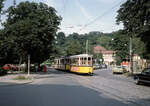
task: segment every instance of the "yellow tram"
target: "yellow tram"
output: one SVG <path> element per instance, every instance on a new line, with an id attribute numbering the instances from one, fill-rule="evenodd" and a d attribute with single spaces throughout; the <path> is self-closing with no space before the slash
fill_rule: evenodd
<path id="1" fill-rule="evenodd" d="M 81 55 L 77 55 L 66 57 L 57 58 L 55 59 L 53 67 L 56 69 L 61 70 L 72 71 L 70 72 L 81 73 L 86 74 L 93 75 L 93 66 L 92 64 L 93 56 L 88 54 L 79 54 Z"/>

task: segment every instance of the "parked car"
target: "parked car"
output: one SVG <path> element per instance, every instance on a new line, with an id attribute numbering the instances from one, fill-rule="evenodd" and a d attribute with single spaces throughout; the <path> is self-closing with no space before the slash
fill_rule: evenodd
<path id="1" fill-rule="evenodd" d="M 124 72 L 129 72 L 130 68 L 129 66 L 122 66 L 124 70 Z"/>
<path id="2" fill-rule="evenodd" d="M 113 74 L 118 73 L 122 74 L 124 71 L 122 66 L 114 66 L 112 69 Z"/>
<path id="3" fill-rule="evenodd" d="M 105 64 L 101 64 L 101 68 L 107 68 L 107 65 Z"/>
<path id="4" fill-rule="evenodd" d="M 9 65 L 4 65 L 2 68 L 2 69 L 7 70 L 9 70 Z"/>
<path id="5" fill-rule="evenodd" d="M 7 70 L 6 70 L 2 68 L 0 68 L 0 76 L 3 75 L 7 74 Z"/>
<path id="6" fill-rule="evenodd" d="M 148 69 L 144 69 L 141 73 L 134 76 L 134 78 L 136 82 L 136 84 L 146 83 L 150 83 L 150 68 L 146 68 Z"/>
<path id="7" fill-rule="evenodd" d="M 96 69 L 100 69 L 101 68 L 101 64 L 96 64 L 92 66 L 94 67 L 92 68 Z"/>
<path id="8" fill-rule="evenodd" d="M 7 70 L 18 71 L 18 67 L 15 66 L 11 64 L 5 64 L 3 67 L 4 70 Z"/>

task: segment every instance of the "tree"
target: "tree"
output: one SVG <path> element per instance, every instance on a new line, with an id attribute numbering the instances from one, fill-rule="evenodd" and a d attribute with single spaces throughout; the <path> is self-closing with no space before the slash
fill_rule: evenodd
<path id="1" fill-rule="evenodd" d="M 2 66 L 7 63 L 16 63 L 18 58 L 18 52 L 15 46 L 15 44 L 11 38 L 9 38 L 5 39 L 4 33 L 3 30 L 0 30 L 0 66 Z"/>
<path id="2" fill-rule="evenodd" d="M 150 58 L 150 55 L 147 54 L 150 54 L 150 35 L 149 37 L 150 31 L 150 1 L 148 0 L 128 0 L 124 3 L 123 3 L 118 11 L 117 20 L 116 20 L 118 24 L 121 23 L 123 23 L 125 31 L 131 36 L 135 36 L 140 37 L 142 41 L 146 43 L 146 52 L 144 56 L 147 58 Z"/>
<path id="3" fill-rule="evenodd" d="M 110 36 L 101 35 L 103 36 L 97 38 L 99 39 L 96 40 L 97 44 L 99 44 L 109 50 L 111 49 L 111 47 L 110 43 L 112 39 L 112 37 Z"/>
<path id="4" fill-rule="evenodd" d="M 63 32 L 59 32 L 56 36 L 57 44 L 59 45 L 63 45 L 65 42 L 65 34 Z"/>
<path id="5" fill-rule="evenodd" d="M 6 53 L 5 55 L 2 51 L 3 47 L 2 49 L 2 41 L 3 43 L 2 39 L 3 41 L 2 34 L 3 33 L 2 30 L 0 30 L 0 62 L 1 60 L 0 65 L 1 67 L 3 64 L 2 60 L 5 56 L 6 58 Z M 0 24 L 1 26 L 1 21 L 2 9 L 4 6 L 4 1 L 6 0 L 0 0 Z"/>
<path id="6" fill-rule="evenodd" d="M 2 9 L 4 6 L 4 1 L 6 0 L 0 0 L 0 15 L 2 13 Z"/>
<path id="7" fill-rule="evenodd" d="M 115 55 L 116 53 L 115 57 L 116 57 L 117 64 L 120 64 L 121 63 L 123 59 L 129 58 L 129 38 L 126 34 L 125 36 L 122 31 L 117 31 L 119 32 L 115 32 L 112 40 L 111 45 L 112 49 L 116 52 Z"/>
<path id="8" fill-rule="evenodd" d="M 67 55 L 70 55 L 68 56 L 73 55 L 77 55 L 82 53 L 82 51 L 81 47 L 82 47 L 79 41 L 75 40 L 71 40 L 73 41 L 68 42 L 68 45 L 66 49 Z"/>
<path id="9" fill-rule="evenodd" d="M 137 54 L 143 58 L 143 56 L 146 50 L 145 45 L 146 45 L 142 40 L 141 42 L 141 38 L 135 37 L 133 39 L 133 51 L 136 55 Z"/>
<path id="10" fill-rule="evenodd" d="M 99 63 L 97 64 L 102 64 L 104 60 L 103 58 L 103 54 L 101 53 L 97 54 L 95 54 L 94 53 L 93 58 L 96 59 L 96 63 L 94 64 Z"/>
<path id="11" fill-rule="evenodd" d="M 29 53 L 31 56 L 31 63 L 40 63 L 45 60 L 49 58 L 51 52 L 52 44 L 53 41 L 56 34 L 56 32 L 59 28 L 58 26 L 60 23 L 61 19 L 62 18 L 56 15 L 56 11 L 54 8 L 50 7 L 43 3 L 35 3 L 33 2 L 31 3 L 27 1 L 26 2 L 22 2 L 18 5 L 9 7 L 7 11 L 8 15 L 8 18 L 4 24 L 4 33 L 5 37 L 4 39 L 6 40 L 10 38 L 13 44 L 19 53 L 19 57 L 21 57 L 25 60 L 26 57 Z"/>

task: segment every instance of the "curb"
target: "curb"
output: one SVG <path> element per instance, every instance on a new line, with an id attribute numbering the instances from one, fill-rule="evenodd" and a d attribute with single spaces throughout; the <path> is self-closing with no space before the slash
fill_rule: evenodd
<path id="1" fill-rule="evenodd" d="M 1 85 L 0 83 L 0 87 L 7 87 L 12 86 L 23 85 L 32 83 L 34 80 L 33 78 L 33 80 L 25 82 L 21 82 L 23 83 L 19 82 L 20 83 L 15 82 L 3 82 L 5 83 L 9 83 L 7 84 L 3 84 Z"/>

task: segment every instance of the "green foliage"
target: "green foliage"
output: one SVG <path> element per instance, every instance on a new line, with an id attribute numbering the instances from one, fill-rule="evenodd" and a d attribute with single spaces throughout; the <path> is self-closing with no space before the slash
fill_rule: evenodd
<path id="1" fill-rule="evenodd" d="M 56 36 L 56 43 L 59 45 L 63 45 L 65 42 L 65 34 L 63 32 L 59 32 Z"/>
<path id="2" fill-rule="evenodd" d="M 119 23 L 123 23 L 125 31 L 129 34 L 131 35 L 129 36 L 136 36 L 140 37 L 142 41 L 146 43 L 146 48 L 144 57 L 149 58 L 150 58 L 150 55 L 148 57 L 148 54 L 150 54 L 150 37 L 149 35 L 150 33 L 150 0 L 127 0 L 124 4 L 123 3 L 118 11 L 117 21 L 118 25 Z"/>
<path id="3" fill-rule="evenodd" d="M 140 38 L 134 37 L 133 40 L 133 52 L 139 55 L 139 56 L 143 57 L 144 54 L 146 50 L 145 46 L 147 45 L 142 41 L 141 40 Z"/>
<path id="4" fill-rule="evenodd" d="M 112 34 L 104 34 L 100 32 L 91 32 L 87 34 L 81 34 L 75 33 L 68 35 L 70 36 L 65 36 L 63 32 L 59 32 L 56 36 L 57 36 L 56 39 L 55 48 L 54 48 L 56 52 L 53 56 L 54 58 L 54 55 L 57 57 L 62 56 L 74 55 L 79 54 L 86 53 L 86 42 L 88 39 L 88 53 L 90 54 L 94 54 L 93 51 L 93 47 L 96 45 L 101 44 L 105 46 L 103 47 L 111 48 L 110 41 L 110 40 L 112 36 Z M 101 41 L 98 40 L 100 39 Z M 103 41 L 104 40 L 106 41 Z M 99 43 L 100 42 L 102 43 Z"/>
<path id="5" fill-rule="evenodd" d="M 97 38 L 99 39 L 96 40 L 96 44 L 98 44 L 104 47 L 109 50 L 111 49 L 111 47 L 110 43 L 113 38 L 112 37 L 112 36 L 101 35 L 103 36 Z"/>
<path id="6" fill-rule="evenodd" d="M 116 56 L 117 65 L 118 63 L 119 65 L 122 61 L 122 60 L 129 57 L 129 38 L 126 34 L 125 36 L 121 31 L 117 31 L 119 32 L 114 33 L 114 38 L 112 40 L 111 44 L 112 48 L 116 53 L 115 57 Z"/>
<path id="7" fill-rule="evenodd" d="M 4 6 L 4 1 L 6 0 L 0 0 L 0 15 L 2 11 L 2 9 Z"/>
<path id="8" fill-rule="evenodd" d="M 102 64 L 104 60 L 103 58 L 103 54 L 101 53 L 97 54 L 93 54 L 93 58 L 97 60 L 95 61 L 99 64 Z"/>
<path id="9" fill-rule="evenodd" d="M 4 28 L 2 31 L 2 39 L 3 39 L 1 44 L 4 49 L 0 49 L 1 52 L 3 52 L 3 54 L 8 53 L 7 51 L 11 51 L 11 49 L 15 52 L 18 58 L 21 56 L 23 59 L 24 61 L 29 53 L 31 56 L 31 62 L 34 63 L 39 63 L 49 58 L 50 54 L 52 50 L 52 44 L 57 30 L 59 29 L 58 26 L 60 23 L 61 19 L 62 18 L 56 15 L 56 11 L 54 8 L 50 7 L 43 3 L 35 3 L 33 2 L 31 3 L 27 1 L 26 2 L 22 2 L 18 5 L 14 7 L 14 6 L 9 7 L 7 11 L 7 16 L 8 18 L 4 24 Z M 14 56 L 15 54 L 11 54 L 13 55 L 6 55 L 7 59 L 6 57 L 5 60 Z M 5 49 L 7 50 L 6 52 L 2 51 Z"/>
<path id="10" fill-rule="evenodd" d="M 2 66 L 7 63 L 16 63 L 18 59 L 18 52 L 15 44 L 16 44 L 12 38 L 10 37 L 9 36 L 6 40 L 4 33 L 4 31 L 2 30 L 0 30 L 0 66 Z"/>
<path id="11" fill-rule="evenodd" d="M 74 40 L 73 41 L 69 41 L 71 42 L 69 43 L 66 51 L 67 53 L 67 55 L 74 55 L 81 54 L 82 53 L 81 48 L 82 47 L 79 41 L 75 40 L 77 41 Z"/>
<path id="12" fill-rule="evenodd" d="M 86 42 L 88 39 L 88 52 L 89 54 L 93 54 L 95 60 L 96 58 L 98 62 L 100 58 L 101 59 L 103 60 L 103 57 L 101 53 L 99 54 L 94 54 L 93 51 L 93 47 L 97 45 L 101 45 L 107 49 L 108 50 L 114 50 L 116 53 L 116 58 L 117 64 L 119 64 L 123 61 L 122 60 L 129 57 L 129 37 L 125 32 L 124 30 L 120 30 L 112 33 L 105 33 L 91 32 L 87 34 L 82 34 L 80 35 L 76 33 L 71 34 L 68 36 L 64 36 L 64 33 L 61 32 L 57 40 L 58 41 L 56 45 L 55 43 L 55 51 L 56 51 L 53 57 L 58 57 L 62 56 L 73 55 L 82 53 L 86 53 Z M 142 39 L 135 37 L 133 37 L 133 48 L 134 52 L 142 57 L 145 50 L 145 43 L 140 40 Z"/>

